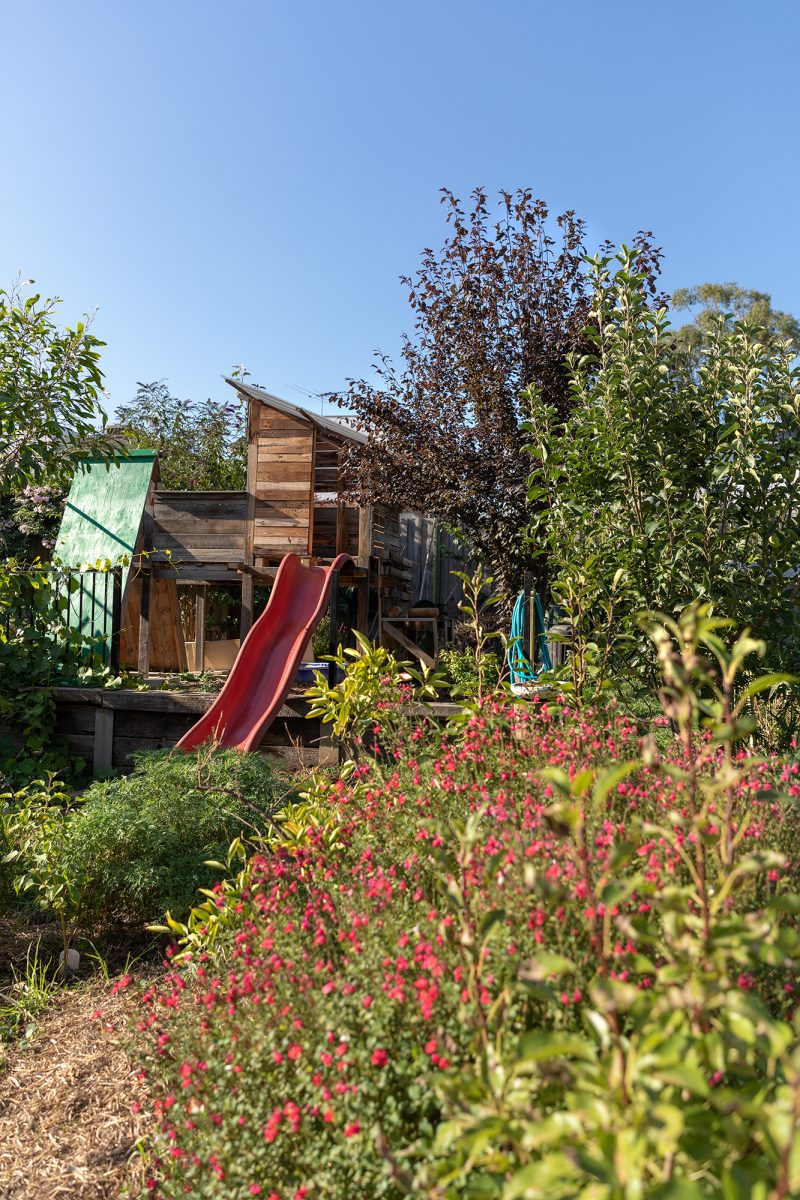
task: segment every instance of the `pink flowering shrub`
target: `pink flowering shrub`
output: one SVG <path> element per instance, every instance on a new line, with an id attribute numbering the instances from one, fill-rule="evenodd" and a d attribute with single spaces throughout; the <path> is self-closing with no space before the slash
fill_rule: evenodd
<path id="1" fill-rule="evenodd" d="M 714 904 L 720 926 L 740 914 L 760 914 L 757 928 L 766 945 L 764 913 L 773 905 L 770 928 L 777 931 L 796 889 L 800 845 L 794 807 L 776 796 L 776 783 L 797 797 L 796 767 L 749 761 L 709 735 L 674 741 L 663 754 L 618 710 L 574 714 L 567 706 L 494 701 L 475 714 L 456 735 L 414 730 L 386 761 L 366 760 L 328 792 L 339 830 L 251 860 L 247 888 L 234 898 L 241 918 L 215 952 L 182 959 L 146 994 L 141 1029 L 144 1064 L 159 1125 L 149 1186 L 157 1197 L 265 1196 L 273 1200 L 400 1196 L 473 1194 L 444 1188 L 435 1149 L 442 1114 L 464 1113 L 470 1094 L 477 1101 L 483 1064 L 496 1035 L 507 1048 L 517 1037 L 555 1035 L 565 1056 L 597 1003 L 598 969 L 606 988 L 622 989 L 633 1012 L 637 1003 L 649 1009 L 665 958 L 649 954 L 672 921 L 697 923 L 703 904 Z M 787 950 L 754 957 L 723 941 L 716 953 L 742 996 L 756 991 L 775 1020 L 792 1015 L 796 981 Z M 504 1141 L 501 1156 L 492 1160 L 500 1191 L 515 1156 Z M 464 1170 L 473 1149 L 444 1158 L 443 1170 Z M 694 893 L 698 849 L 703 852 L 703 891 Z M 434 1165 L 414 1183 L 419 1158 Z M 493 1121 L 495 1093 L 481 1101 Z"/>
<path id="2" fill-rule="evenodd" d="M 602 814 L 608 797 L 637 764 L 628 760 L 605 772 L 550 773 L 563 798 L 549 813 L 579 863 L 578 880 L 592 913 L 594 966 L 577 1026 L 559 1019 L 559 990 L 580 971 L 568 957 L 536 953 L 485 1010 L 476 985 L 489 944 L 485 919 L 476 938 L 475 901 L 464 887 L 450 888 L 474 980 L 466 1016 L 474 1028 L 472 1059 L 432 1082 L 442 1104 L 442 1119 L 433 1139 L 423 1138 L 405 1154 L 407 1193 L 432 1200 L 566 1200 L 590 1196 L 598 1200 L 735 1198 L 773 1200 L 800 1194 L 800 1013 L 794 1000 L 800 956 L 798 913 L 794 768 L 783 773 L 785 812 L 765 790 L 763 764 L 734 753 L 732 746 L 755 728 L 749 701 L 781 682 L 774 674 L 740 682 L 748 658 L 766 649 L 746 633 L 729 647 L 718 631 L 727 625 L 703 606 L 692 605 L 677 619 L 647 620 L 645 626 L 656 647 L 663 680 L 659 699 L 678 732 L 681 759 L 660 764 L 667 778 L 681 785 L 668 810 L 631 815 L 624 840 L 602 864 L 592 850 L 593 814 Z M 511 1021 L 521 992 L 533 988 L 545 1005 L 538 1027 L 515 1031 Z M 478 830 L 469 820 L 457 854 L 462 877 L 476 859 Z M 666 879 L 651 875 L 649 856 L 655 844 L 673 849 L 673 869 Z M 530 885 L 551 905 L 559 898 L 539 878 Z M 619 971 L 619 933 L 626 935 L 625 971 Z M 697 718 L 702 718 L 708 736 L 696 738 Z M 783 841 L 790 854 L 776 852 L 773 841 Z"/>

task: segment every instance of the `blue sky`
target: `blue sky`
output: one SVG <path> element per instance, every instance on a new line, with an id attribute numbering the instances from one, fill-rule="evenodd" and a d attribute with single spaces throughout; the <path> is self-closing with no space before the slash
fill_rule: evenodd
<path id="1" fill-rule="evenodd" d="M 800 8 L 793 0 L 753 4 L 674 0 L 670 5 L 552 0 L 353 2 L 218 0 L 85 1 L 77 6 L 44 0 L 34 5 L 3 5 L 3 144 L 0 183 L 0 284 L 31 276 L 44 293 L 62 295 L 65 320 L 97 308 L 95 331 L 109 343 L 103 357 L 111 406 L 131 400 L 137 380 L 167 379 L 177 395 L 225 397 L 221 375 L 243 362 L 256 382 L 289 399 L 343 386 L 346 376 L 367 374 L 376 347 L 394 354 L 411 320 L 399 274 L 414 271 L 422 246 L 441 243 L 445 231 L 437 191 L 530 187 L 557 211 L 570 206 L 587 220 L 591 243 L 652 228 L 665 251 L 665 287 L 728 279 L 771 292 L 776 305 L 800 314 L 797 54 Z"/>

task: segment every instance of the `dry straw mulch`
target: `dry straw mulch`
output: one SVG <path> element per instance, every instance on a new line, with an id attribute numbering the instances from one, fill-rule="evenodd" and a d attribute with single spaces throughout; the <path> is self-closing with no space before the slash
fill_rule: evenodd
<path id="1" fill-rule="evenodd" d="M 0 1076 L 0 1199 L 5 1200 L 100 1200 L 141 1194 L 142 1176 L 136 1142 L 145 1132 L 144 1119 L 131 1111 L 144 1090 L 125 1051 L 137 1013 L 136 995 L 124 990 L 113 996 L 106 986 L 88 982 L 61 994 L 48 1012 L 40 1018 L 38 1033 L 24 1050 L 12 1052 Z"/>

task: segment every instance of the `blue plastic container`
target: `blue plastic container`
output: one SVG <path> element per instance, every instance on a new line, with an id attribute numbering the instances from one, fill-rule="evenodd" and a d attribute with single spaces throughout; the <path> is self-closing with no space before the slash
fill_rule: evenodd
<path id="1" fill-rule="evenodd" d="M 318 662 L 303 662 L 299 666 L 295 681 L 299 686 L 310 686 L 314 681 L 314 671 L 320 671 L 325 673 L 327 679 L 327 672 L 329 664 Z"/>

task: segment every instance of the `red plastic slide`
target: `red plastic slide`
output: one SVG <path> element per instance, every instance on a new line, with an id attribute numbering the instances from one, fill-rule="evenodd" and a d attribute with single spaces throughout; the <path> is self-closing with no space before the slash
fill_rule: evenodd
<path id="1" fill-rule="evenodd" d="M 256 748 L 288 695 L 310 638 L 326 608 L 332 573 L 351 559 L 343 553 L 328 567 L 305 567 L 296 554 L 289 554 L 281 561 L 266 609 L 247 634 L 224 686 L 212 706 L 178 742 L 177 747 L 189 752 L 208 740 L 245 752 Z"/>

